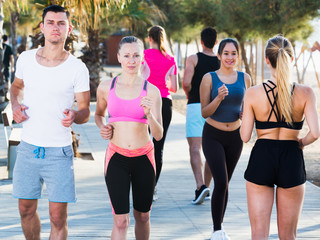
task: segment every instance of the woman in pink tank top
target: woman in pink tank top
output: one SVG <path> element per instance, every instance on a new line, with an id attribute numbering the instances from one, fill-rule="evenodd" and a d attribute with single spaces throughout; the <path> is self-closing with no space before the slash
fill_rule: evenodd
<path id="1" fill-rule="evenodd" d="M 160 141 L 153 139 L 155 151 L 156 168 L 157 170 L 156 181 L 158 181 L 160 174 L 162 166 L 163 149 L 167 131 L 169 127 L 171 121 L 172 115 L 172 98 L 169 92 L 176 92 L 178 88 L 177 71 L 177 67 L 173 56 L 171 56 L 169 51 L 166 47 L 167 43 L 165 30 L 160 26 L 153 26 L 148 32 L 150 48 L 144 51 L 143 74 L 144 78 L 157 87 L 160 91 L 162 99 L 162 105 L 163 133 L 163 137 Z M 154 195 L 154 200 L 156 200 L 158 196 Z"/>
<path id="2" fill-rule="evenodd" d="M 105 162 L 105 180 L 107 187 L 114 216 L 114 222 L 111 237 L 113 239 L 126 239 L 127 232 L 129 225 L 129 205 L 130 185 L 132 185 L 132 189 L 136 239 L 149 239 L 150 231 L 150 213 L 153 197 L 156 175 L 156 170 L 154 156 L 154 148 L 149 133 L 149 128 L 153 137 L 157 140 L 161 140 L 163 132 L 161 113 L 161 98 L 159 90 L 140 76 L 140 71 L 143 52 L 143 47 L 142 42 L 135 37 L 129 36 L 122 39 L 119 45 L 118 54 L 118 59 L 121 64 L 122 72 L 119 76 L 111 80 L 103 81 L 99 86 L 97 92 L 97 101 L 95 115 L 95 121 L 100 130 L 100 133 L 103 139 L 110 140 L 106 153 Z M 106 116 L 107 110 L 109 115 L 107 123 Z"/>

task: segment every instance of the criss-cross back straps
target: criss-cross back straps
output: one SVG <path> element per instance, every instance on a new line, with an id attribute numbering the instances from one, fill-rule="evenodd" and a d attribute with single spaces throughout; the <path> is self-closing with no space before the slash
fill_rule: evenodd
<path id="1" fill-rule="evenodd" d="M 279 109 L 276 101 L 278 96 L 278 93 L 276 93 L 275 95 L 274 90 L 277 86 L 271 81 L 269 79 L 268 82 L 273 86 L 271 86 L 267 83 L 263 83 L 263 86 L 265 90 L 268 100 L 271 106 L 271 110 L 267 121 L 269 122 L 270 119 L 272 115 L 273 112 L 278 122 L 282 121 L 281 120 L 281 117 L 279 113 Z M 272 92 L 273 99 L 273 103 L 269 95 L 269 92 Z"/>

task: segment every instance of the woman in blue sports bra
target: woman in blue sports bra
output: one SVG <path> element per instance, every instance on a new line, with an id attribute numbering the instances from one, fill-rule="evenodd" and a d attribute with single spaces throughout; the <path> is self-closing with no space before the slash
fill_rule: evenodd
<path id="1" fill-rule="evenodd" d="M 130 202 L 130 186 L 132 190 L 133 209 L 133 215 L 135 219 L 135 235 L 136 239 L 149 239 L 150 233 L 150 214 L 156 178 L 156 171 L 154 155 L 154 146 L 149 133 L 149 128 L 152 135 L 156 140 L 161 140 L 163 132 L 161 113 L 161 98 L 159 90 L 154 86 L 141 77 L 140 70 L 143 52 L 143 45 L 141 41 L 134 36 L 123 37 L 119 44 L 118 55 L 118 59 L 121 64 L 122 73 L 114 79 L 103 81 L 99 86 L 97 92 L 97 101 L 95 115 L 95 121 L 100 130 L 100 133 L 103 139 L 110 140 L 106 153 L 105 162 L 105 180 L 107 187 L 113 213 L 113 227 L 111 235 L 111 239 L 116 240 L 127 239 L 127 232 L 130 222 L 129 218 Z M 106 118 L 107 110 L 109 116 L 107 123 Z"/>
<path id="2" fill-rule="evenodd" d="M 257 136 L 257 140 L 252 150 L 247 168 L 245 172 L 248 210 L 251 226 L 251 233 L 252 239 L 269 239 L 270 220 L 274 199 L 274 194 L 276 189 L 278 234 L 280 239 L 296 239 L 298 221 L 302 208 L 306 177 L 303 155 L 302 151 L 303 147 L 310 144 L 319 138 L 319 126 L 314 93 L 310 87 L 291 83 L 291 67 L 293 59 L 293 49 L 291 44 L 285 37 L 277 36 L 268 40 L 265 51 L 266 62 L 271 74 L 271 79 L 261 84 L 248 89 L 245 96 L 242 124 L 240 131 L 242 140 L 247 143 L 250 139 L 255 122 Z M 310 131 L 302 138 L 298 138 L 305 118 Z"/>
<path id="3" fill-rule="evenodd" d="M 220 42 L 217 55 L 221 63 L 219 70 L 205 74 L 201 82 L 200 89 L 200 98 L 202 115 L 206 120 L 203 130 L 202 141 L 202 146 L 205 157 L 211 171 L 214 181 L 214 188 L 211 200 L 211 207 L 213 223 L 213 230 L 211 240 L 219 240 L 223 239 L 228 240 L 229 238 L 222 227 L 222 224 L 228 200 L 228 186 L 237 163 L 241 154 L 243 144 L 241 140 L 239 130 L 240 126 L 241 110 L 242 103 L 245 91 L 251 84 L 251 80 L 248 74 L 235 70 L 239 54 L 239 49 L 237 41 L 228 37 Z"/>

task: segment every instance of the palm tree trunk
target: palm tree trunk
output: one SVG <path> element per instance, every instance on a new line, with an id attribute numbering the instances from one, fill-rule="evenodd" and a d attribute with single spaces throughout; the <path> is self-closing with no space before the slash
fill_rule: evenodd
<path id="1" fill-rule="evenodd" d="M 17 25 L 19 18 L 19 13 L 17 12 L 12 12 L 10 17 L 11 23 L 11 40 L 12 48 L 14 59 L 14 63 L 16 63 L 17 57 L 17 40 L 16 35 Z"/>
<path id="2" fill-rule="evenodd" d="M 3 60 L 2 62 L 3 56 L 2 39 L 3 31 L 3 24 L 4 20 L 3 22 L 4 17 L 3 10 L 3 0 L 0 0 L 0 86 L 2 85 L 4 80 L 3 77 L 2 69 L 3 67 Z M 1 95 L 1 91 L 0 93 Z"/>
<path id="3" fill-rule="evenodd" d="M 101 49 L 100 51 L 99 31 L 90 27 L 87 29 L 88 39 L 88 45 L 82 49 L 83 55 L 84 56 L 81 56 L 82 61 L 85 63 L 89 71 L 90 77 L 90 89 L 91 97 L 92 99 L 96 99 L 96 91 L 100 82 L 100 75 L 101 66 L 100 55 Z"/>

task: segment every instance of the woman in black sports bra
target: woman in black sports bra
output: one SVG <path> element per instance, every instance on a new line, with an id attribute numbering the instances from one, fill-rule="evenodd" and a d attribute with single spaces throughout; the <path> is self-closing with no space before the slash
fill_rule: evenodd
<path id="1" fill-rule="evenodd" d="M 252 239 L 268 239 L 270 224 L 270 220 L 274 198 L 274 187 L 276 190 L 278 234 L 280 239 L 295 239 L 298 221 L 302 208 L 306 177 L 302 150 L 304 146 L 308 145 L 319 138 L 319 127 L 315 96 L 311 88 L 300 84 L 292 84 L 290 80 L 291 72 L 291 65 L 293 58 L 293 51 L 291 43 L 285 38 L 280 35 L 269 39 L 265 50 L 266 62 L 271 72 L 271 79 L 247 90 L 245 95 L 243 117 L 240 132 L 242 140 L 246 143 L 250 140 L 254 124 L 256 124 L 257 140 L 252 150 L 245 174 L 247 194 L 247 199 Z M 298 137 L 305 118 L 310 130 L 302 139 Z"/>

